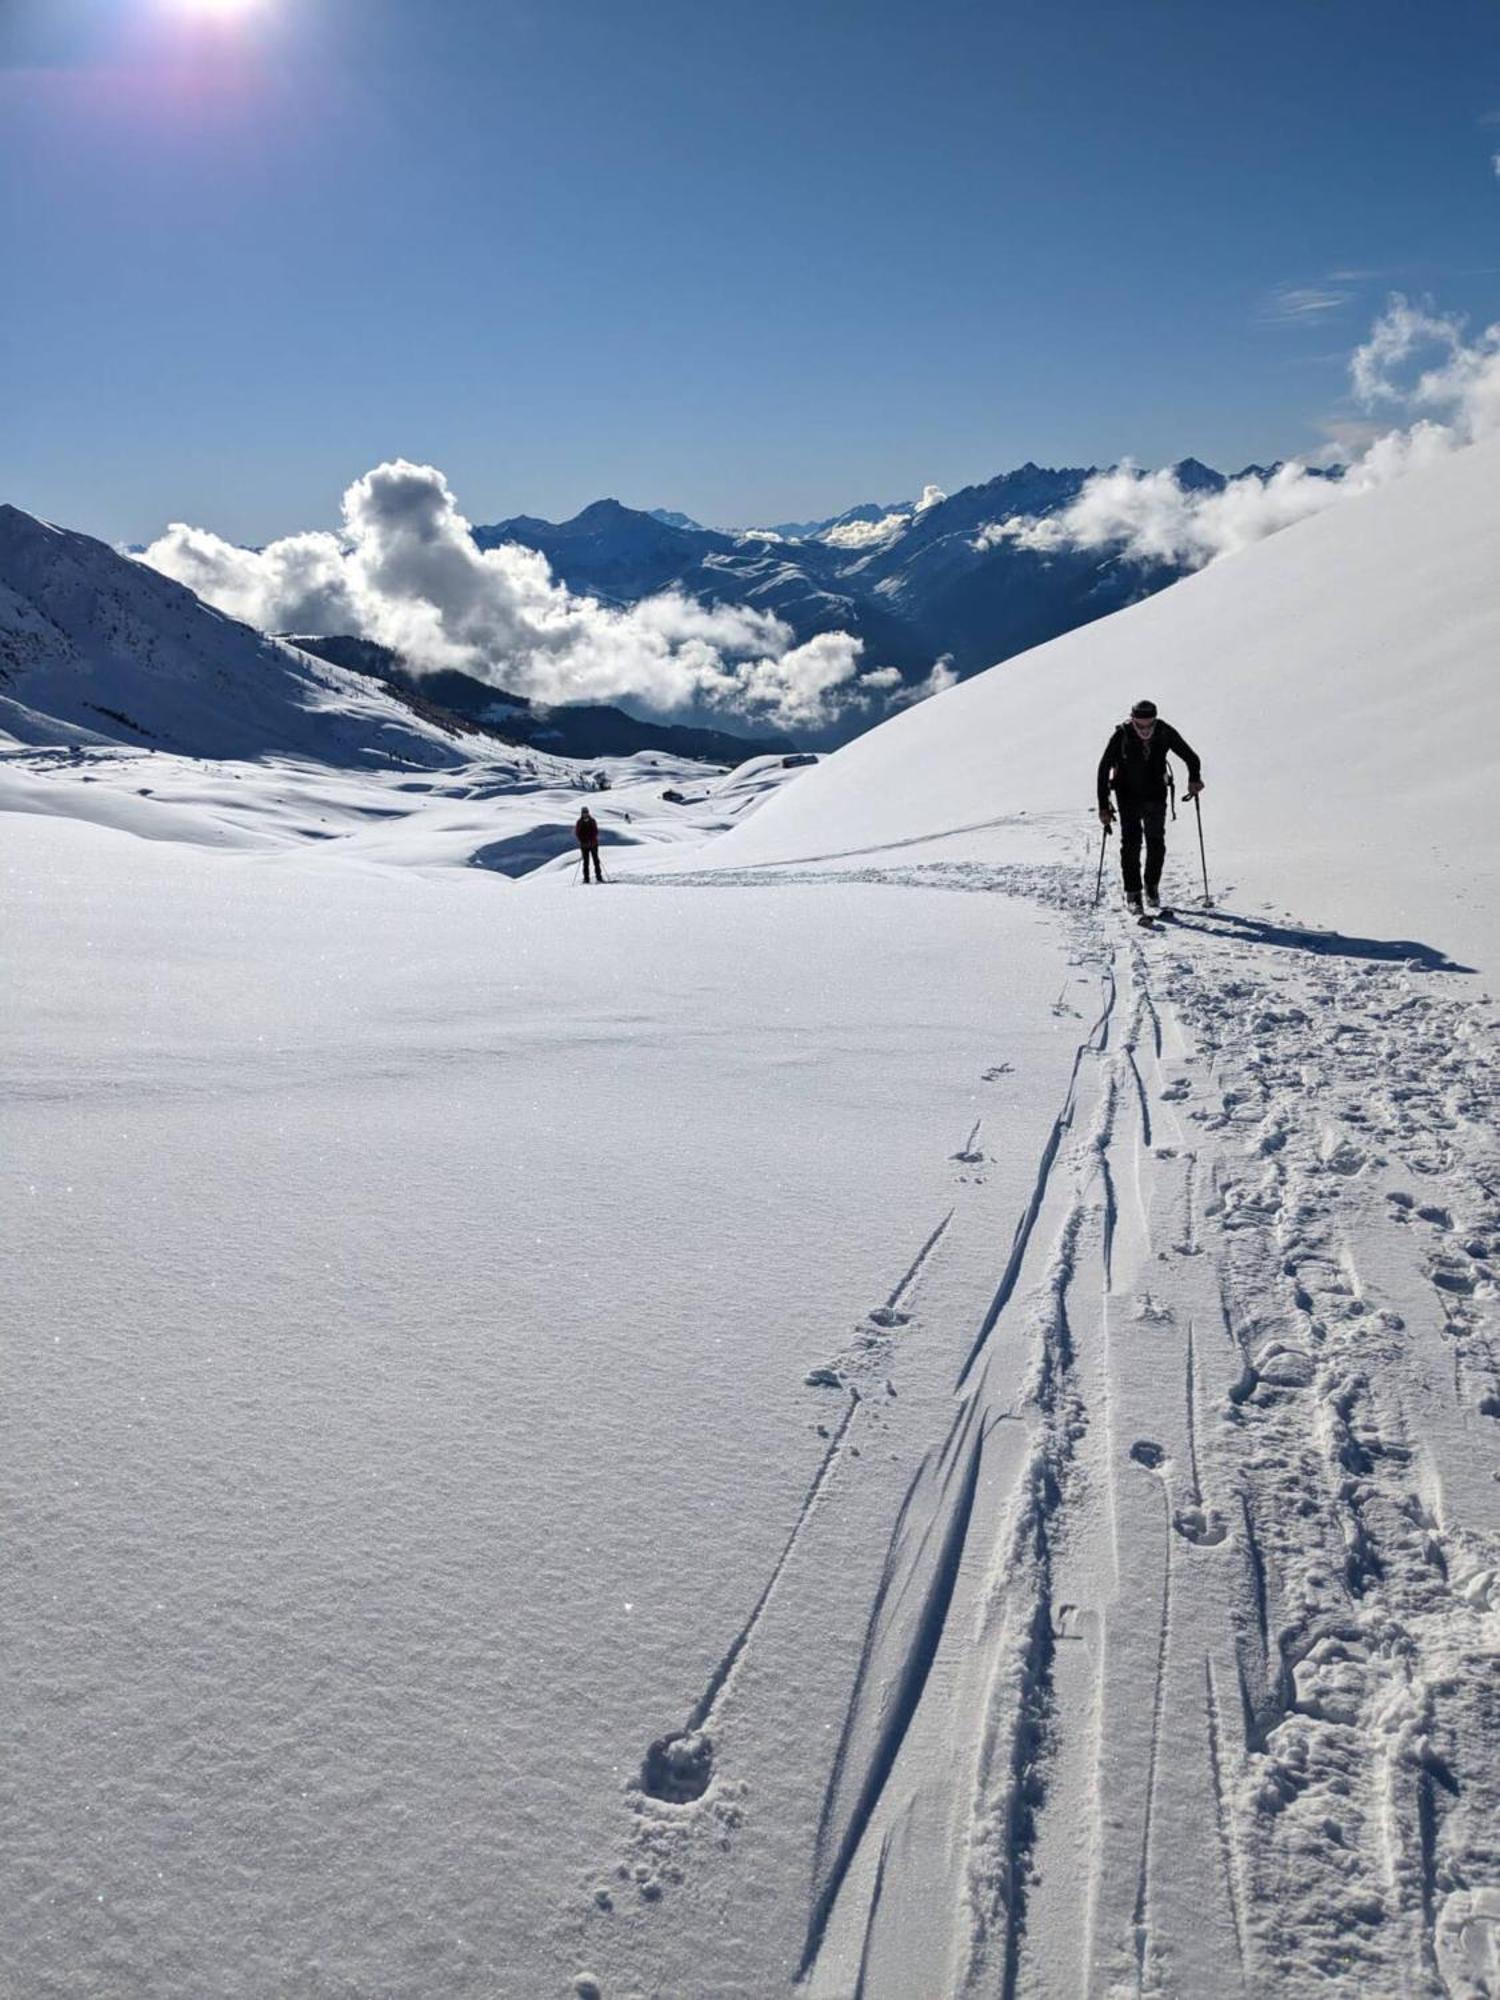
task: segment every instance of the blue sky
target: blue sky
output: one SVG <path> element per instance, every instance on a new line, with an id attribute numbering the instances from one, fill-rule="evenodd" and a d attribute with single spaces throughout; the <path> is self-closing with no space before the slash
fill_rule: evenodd
<path id="1" fill-rule="evenodd" d="M 1316 446 L 1345 394 L 1344 360 L 1392 289 L 1489 323 L 1500 309 L 1500 9 L 1461 0 L 1142 5 L 770 0 L 752 7 L 666 0 L 247 0 L 237 13 L 196 0 L 0 0 L 0 497 L 111 539 L 144 539 L 175 517 L 248 541 L 334 521 L 347 482 L 395 454 L 441 466 L 472 519 L 568 514 L 604 493 L 737 526 L 959 487 L 1017 463 L 1165 462 L 1191 452 L 1225 467 Z"/>

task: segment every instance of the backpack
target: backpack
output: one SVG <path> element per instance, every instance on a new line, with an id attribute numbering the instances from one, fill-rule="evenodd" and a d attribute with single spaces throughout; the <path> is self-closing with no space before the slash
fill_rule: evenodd
<path id="1" fill-rule="evenodd" d="M 1133 740 L 1137 743 L 1131 724 L 1128 720 L 1119 725 L 1117 732 L 1116 765 L 1122 769 L 1126 758 L 1131 752 L 1130 747 Z M 1175 806 L 1175 777 L 1168 752 L 1164 744 L 1162 762 L 1167 802 L 1171 819 L 1175 822 L 1177 816 Z M 1150 755 L 1149 746 L 1141 746 L 1148 764 Z M 1166 727 L 1158 716 L 1157 725 L 1159 729 Z"/>

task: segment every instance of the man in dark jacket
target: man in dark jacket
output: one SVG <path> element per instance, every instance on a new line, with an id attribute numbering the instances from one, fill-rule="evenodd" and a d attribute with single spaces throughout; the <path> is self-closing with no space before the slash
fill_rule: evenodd
<path id="1" fill-rule="evenodd" d="M 1165 825 L 1169 779 L 1167 756 L 1172 751 L 1185 763 L 1188 772 L 1187 797 L 1193 797 L 1203 789 L 1200 758 L 1171 725 L 1159 720 L 1155 702 L 1144 700 L 1134 703 L 1129 720 L 1113 731 L 1099 764 L 1097 779 L 1098 808 L 1101 824 L 1108 830 L 1116 819 L 1110 796 L 1112 790 L 1118 805 L 1122 873 L 1127 905 L 1137 915 L 1142 914 L 1141 838 L 1145 836 L 1145 905 L 1153 910 L 1160 907 L 1159 887 L 1165 854 Z"/>
<path id="2" fill-rule="evenodd" d="M 592 862 L 593 880 L 602 883 L 602 874 L 599 852 L 599 829 L 598 824 L 588 807 L 584 806 L 574 826 L 574 831 L 581 853 L 584 883 L 590 880 L 589 870 Z"/>

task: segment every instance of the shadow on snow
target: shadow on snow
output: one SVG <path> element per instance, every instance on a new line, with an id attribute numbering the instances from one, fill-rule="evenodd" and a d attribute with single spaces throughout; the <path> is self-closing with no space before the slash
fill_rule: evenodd
<path id="1" fill-rule="evenodd" d="M 1454 960 L 1438 949 L 1413 940 L 1368 938 L 1271 922 L 1217 907 L 1174 911 L 1173 922 L 1188 929 L 1201 928 L 1242 942 L 1304 952 L 1318 956 L 1342 957 L 1398 964 L 1412 964 L 1426 971 L 1472 974 L 1478 969 Z"/>

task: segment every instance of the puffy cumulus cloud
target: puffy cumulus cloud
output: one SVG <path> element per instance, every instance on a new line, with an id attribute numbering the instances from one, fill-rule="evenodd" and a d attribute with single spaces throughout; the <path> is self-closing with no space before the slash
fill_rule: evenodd
<path id="1" fill-rule="evenodd" d="M 914 507 L 893 509 L 874 522 L 854 521 L 841 523 L 825 531 L 818 539 L 832 547 L 855 551 L 883 546 L 893 540 L 907 528 L 915 518 L 948 498 L 939 486 L 929 483 L 924 485 L 921 498 Z"/>
<path id="2" fill-rule="evenodd" d="M 664 711 L 705 703 L 786 727 L 819 725 L 869 698 L 858 677 L 862 641 L 844 632 L 822 634 L 799 646 L 790 627 L 771 613 L 732 606 L 705 606 L 679 592 L 667 592 L 622 610 L 570 591 L 556 581 L 544 556 L 514 544 L 482 552 L 440 471 L 397 459 L 377 467 L 350 485 L 343 499 L 344 535 L 302 534 L 250 551 L 178 522 L 146 550 L 141 560 L 184 583 L 216 607 L 268 630 L 351 632 L 397 649 L 421 672 L 454 667 L 543 703 L 633 698 Z"/>
<path id="3" fill-rule="evenodd" d="M 1071 505 L 1046 516 L 1013 516 L 982 528 L 973 545 L 982 551 L 1008 544 L 1038 552 L 1112 550 L 1130 560 L 1202 567 L 1359 493 L 1367 492 L 1484 437 L 1500 435 L 1500 323 L 1469 340 L 1462 321 L 1394 294 L 1368 336 L 1350 358 L 1349 371 L 1353 395 L 1366 410 L 1400 408 L 1410 419 L 1405 427 L 1381 430 L 1366 424 L 1349 433 L 1341 477 L 1329 477 L 1310 462 L 1288 461 L 1267 474 L 1245 474 L 1217 492 L 1184 490 L 1171 469 L 1144 473 L 1128 463 L 1091 478 Z"/>
<path id="4" fill-rule="evenodd" d="M 227 614 L 263 628 L 326 632 L 356 629 L 356 615 L 345 573 L 343 548 L 335 535 L 309 532 L 286 538 L 263 550 L 242 549 L 206 531 L 176 522 L 142 557 Z"/>
<path id="5" fill-rule="evenodd" d="M 902 688 L 888 697 L 887 706 L 894 709 L 916 704 L 943 692 L 957 684 L 960 677 L 953 667 L 951 655 L 944 655 L 936 661 L 927 677 L 918 683 Z"/>

